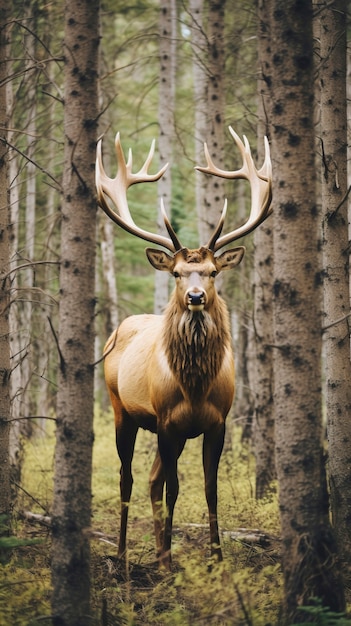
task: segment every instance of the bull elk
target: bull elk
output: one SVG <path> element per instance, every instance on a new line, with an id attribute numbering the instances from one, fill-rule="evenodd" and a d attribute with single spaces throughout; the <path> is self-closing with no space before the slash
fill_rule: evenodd
<path id="1" fill-rule="evenodd" d="M 142 314 L 128 317 L 112 334 L 105 345 L 105 377 L 115 415 L 116 445 L 121 464 L 120 478 L 121 516 L 118 557 L 125 558 L 128 511 L 133 481 L 131 466 L 137 432 L 140 427 L 157 434 L 158 446 L 150 475 L 150 491 L 159 564 L 171 569 L 172 517 L 179 490 L 177 463 L 187 439 L 203 435 L 203 463 L 210 532 L 211 554 L 222 560 L 217 517 L 217 474 L 224 441 L 225 421 L 234 398 L 234 366 L 228 310 L 224 301 L 216 291 L 215 278 L 221 271 L 228 270 L 239 264 L 246 249 L 241 246 L 216 254 L 220 249 L 254 230 L 271 213 L 271 165 L 268 142 L 265 137 L 265 160 L 261 169 L 256 170 L 246 136 L 243 143 L 230 126 L 230 132 L 242 155 L 243 165 L 238 171 L 225 171 L 214 166 L 205 143 L 207 165 L 196 170 L 228 179 L 247 179 L 251 186 L 251 212 L 245 224 L 227 234 L 222 234 L 226 211 L 226 201 L 218 223 L 208 243 L 197 249 L 188 249 L 181 244 L 161 204 L 162 214 L 169 237 L 145 231 L 135 224 L 128 207 L 127 190 L 133 184 L 158 180 L 164 174 L 167 164 L 154 175 L 147 173 L 155 151 L 153 141 L 148 157 L 138 173 L 132 173 L 132 152 L 126 162 L 118 133 L 115 142 L 118 170 L 115 179 L 109 178 L 103 170 L 100 139 L 97 150 L 96 179 L 98 202 L 106 214 L 121 227 L 130 233 L 167 250 L 147 248 L 145 252 L 153 268 L 171 273 L 175 280 L 175 288 L 163 315 Z M 166 511 L 164 516 L 162 507 L 164 485 L 166 485 Z M 105 196 L 111 200 L 117 209 L 112 209 Z"/>

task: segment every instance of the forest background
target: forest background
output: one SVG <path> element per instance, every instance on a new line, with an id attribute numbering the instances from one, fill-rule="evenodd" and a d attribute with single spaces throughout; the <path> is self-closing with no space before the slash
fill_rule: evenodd
<path id="1" fill-rule="evenodd" d="M 255 147 L 262 162 L 262 135 L 266 133 L 271 143 L 274 179 L 273 215 L 253 237 L 246 238 L 246 262 L 220 286 L 231 313 L 237 370 L 237 395 L 228 430 L 227 455 L 234 455 L 237 468 L 242 468 L 245 482 L 250 471 L 250 516 L 236 515 L 245 528 L 253 520 L 285 539 L 280 548 L 246 570 L 247 555 L 228 547 L 230 570 L 217 570 L 209 584 L 215 593 L 229 574 L 231 593 L 211 615 L 209 604 L 187 594 L 193 584 L 200 599 L 199 582 L 206 574 L 195 561 L 176 575 L 175 596 L 162 608 L 164 585 L 152 570 L 153 602 L 134 597 L 129 577 L 125 587 L 104 555 L 109 581 L 99 577 L 97 591 L 86 572 L 92 567 L 88 548 L 80 564 L 82 584 L 73 600 L 58 588 L 59 556 L 68 534 L 64 531 L 51 561 L 54 591 L 51 611 L 66 623 L 85 623 L 86 618 L 57 607 L 76 604 L 102 623 L 146 622 L 155 623 L 201 623 L 282 623 L 284 613 L 292 624 L 337 612 L 341 621 L 349 588 L 351 480 L 350 444 L 349 242 L 347 210 L 347 5 L 342 2 L 300 3 L 280 2 L 234 4 L 191 2 L 152 3 L 103 3 L 99 11 L 98 3 L 80 3 L 86 12 L 96 65 L 86 89 L 84 109 L 75 119 L 95 120 L 89 129 L 87 170 L 91 170 L 97 136 L 104 134 L 105 167 L 110 174 L 116 169 L 112 138 L 119 129 L 125 150 L 132 146 L 136 170 L 144 160 L 154 136 L 157 140 L 160 164 L 170 161 L 169 174 L 160 185 L 137 186 L 129 193 L 137 223 L 153 231 L 161 196 L 179 236 L 191 248 L 204 241 L 227 196 L 229 208 L 226 229 L 245 220 L 250 200 L 246 185 L 203 181 L 193 168 L 203 163 L 202 142 L 206 141 L 217 164 L 231 170 L 241 165 L 226 127 L 230 124 Z M 97 211 L 91 180 L 85 203 L 90 210 L 68 207 L 67 170 L 77 169 L 74 150 L 67 150 L 67 112 L 71 106 L 68 95 L 67 31 L 79 3 L 2 2 L 1 106 L 2 116 L 2 231 L 7 233 L 7 253 L 2 246 L 2 324 L 1 513 L 5 519 L 3 535 L 29 533 L 17 520 L 24 510 L 23 492 L 30 447 L 35 439 L 43 456 L 47 443 L 53 453 L 51 422 L 56 420 L 60 441 L 67 424 L 61 415 L 80 415 L 83 410 L 74 404 L 80 392 L 96 404 L 95 449 L 104 430 L 108 405 L 100 361 L 104 342 L 115 326 L 130 313 L 162 311 L 171 287 L 147 265 L 143 242 L 124 233 Z M 85 311 L 74 297 L 84 290 L 81 276 L 66 279 L 72 286 L 71 298 L 63 298 L 64 260 L 70 237 L 90 243 L 80 254 L 81 266 L 89 256 L 90 303 Z M 77 377 L 68 395 L 65 387 L 63 338 L 65 324 L 76 339 L 75 323 L 90 342 L 88 359 L 81 339 L 73 341 L 74 358 L 83 361 L 94 388 L 77 392 Z M 28 547 L 5 566 L 3 591 L 6 603 L 17 579 L 8 577 L 12 567 L 22 580 L 14 563 L 36 559 L 38 548 Z M 84 456 L 87 470 L 91 465 L 92 427 L 88 417 L 80 426 L 88 435 L 82 449 L 75 439 L 75 457 Z M 61 451 L 56 447 L 55 484 L 63 476 L 59 464 L 70 448 L 66 440 Z M 60 516 L 57 495 L 54 507 L 48 498 L 43 509 L 57 521 Z M 90 526 L 90 507 L 82 497 L 81 510 L 87 511 L 77 535 Z M 235 528 L 228 489 L 224 496 L 229 510 L 223 526 Z M 266 588 L 274 597 L 272 614 L 262 600 Z M 234 561 L 241 562 L 241 580 L 233 579 Z M 31 484 L 30 495 L 38 504 L 42 497 Z M 86 319 L 86 310 L 94 322 L 96 338 Z M 307 615 L 295 608 L 311 602 Z M 66 489 L 73 503 L 75 493 L 71 482 Z M 295 66 L 298 48 L 307 51 Z M 104 521 L 104 528 L 113 531 L 115 523 Z M 41 606 L 32 616 L 51 612 Z M 51 592 L 45 573 L 45 597 Z M 280 523 L 277 502 L 277 477 L 279 486 Z M 328 473 L 322 455 L 329 454 Z M 319 366 L 323 347 L 324 369 Z M 281 598 L 276 591 L 284 582 Z M 327 424 L 328 446 L 323 435 Z M 242 481 L 235 468 L 235 482 Z M 76 222 L 69 222 L 74 209 Z"/>

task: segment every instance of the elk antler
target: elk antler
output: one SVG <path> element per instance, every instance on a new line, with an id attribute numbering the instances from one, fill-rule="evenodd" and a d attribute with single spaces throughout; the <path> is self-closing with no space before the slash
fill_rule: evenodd
<path id="1" fill-rule="evenodd" d="M 155 141 L 152 142 L 148 156 L 138 173 L 132 173 L 132 153 L 129 149 L 128 160 L 126 163 L 120 140 L 120 135 L 118 132 L 115 139 L 115 146 L 118 166 L 118 170 L 115 178 L 109 178 L 105 173 L 102 162 L 102 148 L 101 150 L 102 139 L 98 141 L 97 148 L 96 171 L 96 182 L 98 202 L 103 210 L 111 219 L 125 230 L 134 235 L 145 240 L 160 245 L 174 253 L 183 247 L 179 241 L 167 217 L 162 200 L 161 201 L 161 209 L 166 228 L 170 238 L 158 234 L 143 230 L 135 224 L 130 212 L 127 199 L 127 189 L 134 184 L 145 182 L 151 182 L 159 180 L 168 166 L 168 164 L 164 165 L 155 175 L 148 174 L 148 169 L 151 163 L 154 153 L 155 145 Z M 106 201 L 104 193 L 110 198 L 118 210 L 118 213 L 113 210 Z"/>
<path id="2" fill-rule="evenodd" d="M 244 144 L 230 125 L 229 127 L 230 132 L 243 157 L 243 165 L 240 170 L 232 171 L 225 171 L 215 166 L 210 156 L 206 142 L 204 145 L 204 149 L 207 162 L 207 167 L 196 167 L 197 170 L 220 177 L 228 179 L 245 179 L 249 181 L 251 186 L 251 208 L 250 215 L 247 221 L 241 226 L 227 234 L 220 237 L 224 222 L 227 204 L 226 201 L 219 222 L 206 247 L 215 252 L 229 243 L 238 239 L 251 232 L 271 214 L 272 210 L 270 207 L 272 198 L 272 167 L 270 157 L 269 143 L 266 136 L 264 137 L 265 147 L 265 157 L 263 165 L 258 171 L 254 164 L 248 140 L 244 135 Z"/>

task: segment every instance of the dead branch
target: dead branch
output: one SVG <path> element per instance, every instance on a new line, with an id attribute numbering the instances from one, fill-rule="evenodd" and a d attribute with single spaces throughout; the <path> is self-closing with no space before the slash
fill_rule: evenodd
<path id="1" fill-rule="evenodd" d="M 29 522 L 34 524 L 37 523 L 48 528 L 52 527 L 51 526 L 51 517 L 46 515 L 39 514 L 28 511 L 23 511 L 19 513 L 20 517 L 27 520 Z"/>

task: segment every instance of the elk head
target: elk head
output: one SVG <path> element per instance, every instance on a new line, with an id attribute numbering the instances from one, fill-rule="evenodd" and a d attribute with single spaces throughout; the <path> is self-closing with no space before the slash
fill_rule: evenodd
<path id="1" fill-rule="evenodd" d="M 230 125 L 230 132 L 243 157 L 243 165 L 239 170 L 227 171 L 220 169 L 213 164 L 206 143 L 204 149 L 207 163 L 205 167 L 196 166 L 199 171 L 227 179 L 247 179 L 251 186 L 251 208 L 249 218 L 243 225 L 222 236 L 227 207 L 226 200 L 218 223 L 207 244 L 196 250 L 190 250 L 182 245 L 168 218 L 161 199 L 161 209 L 164 221 L 169 237 L 147 231 L 136 225 L 128 208 L 127 189 L 134 184 L 157 181 L 164 173 L 169 164 L 165 164 L 155 175 L 147 173 L 154 154 L 155 141 L 153 141 L 146 161 L 138 173 L 132 173 L 132 155 L 131 150 L 126 163 L 118 132 L 115 139 L 115 146 L 118 165 L 118 170 L 114 179 L 108 177 L 103 169 L 100 138 L 97 148 L 96 173 L 96 183 L 99 205 L 111 219 L 125 230 L 138 237 L 158 245 L 172 253 L 172 256 L 161 250 L 147 248 L 146 253 L 149 261 L 156 269 L 172 273 L 178 283 L 185 277 L 184 298 L 190 310 L 200 310 L 206 306 L 207 291 L 202 288 L 205 277 L 208 284 L 214 281 L 215 276 L 221 271 L 229 269 L 240 263 L 245 251 L 242 246 L 226 251 L 219 255 L 215 255 L 221 248 L 251 232 L 271 214 L 272 184 L 272 171 L 268 141 L 265 136 L 265 158 L 262 166 L 258 171 L 254 164 L 249 144 L 244 135 L 244 144 Z M 105 195 L 111 199 L 118 211 L 113 210 L 106 200 Z"/>

